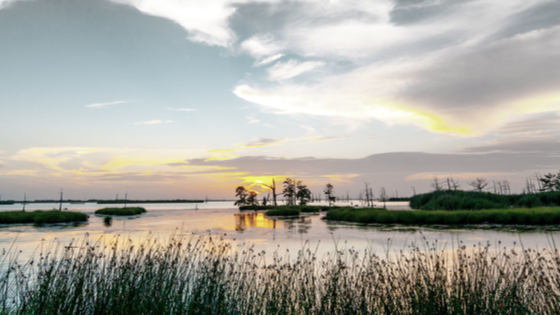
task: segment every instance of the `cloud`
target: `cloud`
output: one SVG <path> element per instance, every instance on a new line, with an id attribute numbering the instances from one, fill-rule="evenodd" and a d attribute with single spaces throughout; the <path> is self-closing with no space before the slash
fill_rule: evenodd
<path id="1" fill-rule="evenodd" d="M 167 108 L 168 110 L 173 111 L 190 112 L 198 111 L 197 109 L 185 108 Z"/>
<path id="2" fill-rule="evenodd" d="M 313 61 L 299 62 L 292 59 L 284 63 L 278 61 L 275 65 L 268 69 L 268 79 L 272 81 L 280 81 L 289 79 L 324 66 L 326 63 L 318 61 Z"/>
<path id="3" fill-rule="evenodd" d="M 283 44 L 276 41 L 274 37 L 270 32 L 265 34 L 258 34 L 242 42 L 240 46 L 241 50 L 256 58 L 268 57 L 273 55 L 278 56 L 278 54 L 283 48 Z"/>
<path id="4" fill-rule="evenodd" d="M 277 54 L 269 57 L 267 57 L 261 60 L 257 60 L 255 63 L 255 66 L 260 66 L 268 64 L 273 62 L 283 57 L 285 55 L 281 54 Z"/>
<path id="5" fill-rule="evenodd" d="M 102 103 L 97 103 L 86 105 L 85 106 L 85 107 L 92 108 L 101 108 L 113 105 L 132 103 L 136 102 L 137 101 L 127 100 L 123 100 L 125 101 L 118 101 Z"/>
<path id="6" fill-rule="evenodd" d="M 279 144 L 287 140 L 283 139 L 279 139 L 263 138 L 258 139 L 258 140 L 250 142 L 239 144 L 238 145 L 246 148 L 263 147 L 275 145 Z"/>
<path id="7" fill-rule="evenodd" d="M 233 1 L 221 0 L 204 1 L 188 0 L 183 1 L 173 0 L 111 0 L 111 1 L 131 6 L 146 14 L 165 18 L 174 21 L 184 28 L 189 33 L 188 37 L 191 41 L 203 43 L 208 45 L 228 47 L 236 40 L 236 36 L 232 30 L 228 27 L 228 19 L 234 14 L 236 10 L 232 5 Z"/>
<path id="8" fill-rule="evenodd" d="M 11 4 L 17 1 L 22 1 L 20 0 L 0 0 L 0 9 L 6 8 L 7 7 Z"/>
<path id="9" fill-rule="evenodd" d="M 252 115 L 246 116 L 246 119 L 250 120 L 248 122 L 249 124 L 258 123 L 261 121 L 257 119 L 256 119 L 252 113 Z"/>
<path id="10" fill-rule="evenodd" d="M 134 123 L 134 125 L 150 125 L 166 123 L 171 123 L 174 121 L 170 120 L 164 120 L 166 121 L 158 120 L 150 120 L 152 121 L 138 122 Z"/>
<path id="11" fill-rule="evenodd" d="M 350 136 L 332 136 L 328 137 L 324 137 L 313 140 L 313 142 L 318 142 L 327 141 L 343 139 L 348 138 L 353 138 Z"/>

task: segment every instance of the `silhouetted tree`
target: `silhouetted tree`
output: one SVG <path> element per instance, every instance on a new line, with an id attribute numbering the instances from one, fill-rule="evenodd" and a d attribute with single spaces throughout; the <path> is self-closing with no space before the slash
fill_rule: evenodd
<path id="1" fill-rule="evenodd" d="M 286 178 L 286 179 L 283 183 L 284 188 L 283 191 L 283 195 L 288 205 L 293 205 L 295 204 L 296 194 L 296 180 L 291 178 Z"/>
<path id="2" fill-rule="evenodd" d="M 236 195 L 234 195 L 240 199 L 233 204 L 236 206 L 243 206 L 247 204 L 247 198 L 249 194 L 249 193 L 245 187 L 243 186 L 238 186 L 236 189 Z"/>
<path id="3" fill-rule="evenodd" d="M 384 208 L 386 208 L 386 202 L 388 198 L 388 195 L 387 195 L 385 187 L 381 187 L 380 190 L 380 201 L 383 201 L 384 205 Z"/>
<path id="4" fill-rule="evenodd" d="M 434 177 L 431 186 L 435 191 L 439 191 L 443 189 L 442 188 L 438 178 L 436 177 Z"/>
<path id="5" fill-rule="evenodd" d="M 556 191 L 560 191 L 560 172 L 556 175 L 555 175 L 551 173 L 546 174 L 543 176 L 539 178 L 542 187 L 539 191 L 545 192 Z"/>
<path id="6" fill-rule="evenodd" d="M 336 197 L 332 195 L 334 195 L 333 188 L 334 190 L 334 188 L 332 184 L 328 183 L 325 188 L 324 191 L 324 193 L 327 197 L 329 202 L 329 206 L 333 206 L 336 201 Z"/>
<path id="7" fill-rule="evenodd" d="M 298 181 L 296 186 L 297 190 L 296 197 L 299 201 L 299 205 L 301 206 L 305 205 L 310 201 L 311 197 L 311 191 L 300 181 Z"/>
<path id="8" fill-rule="evenodd" d="M 258 205 L 257 194 L 255 191 L 249 191 L 248 194 L 248 196 L 246 200 L 246 204 L 252 206 L 256 206 Z"/>
<path id="9" fill-rule="evenodd" d="M 488 184 L 486 180 L 487 179 L 480 177 L 482 178 L 475 178 L 477 179 L 467 183 L 470 185 L 476 191 L 480 192 L 484 191 L 486 187 Z"/>

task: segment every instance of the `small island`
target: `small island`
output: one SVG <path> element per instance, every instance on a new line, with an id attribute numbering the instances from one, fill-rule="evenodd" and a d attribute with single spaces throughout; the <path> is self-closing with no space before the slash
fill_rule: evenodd
<path id="1" fill-rule="evenodd" d="M 96 215 L 108 215 L 125 216 L 138 215 L 147 212 L 145 208 L 139 207 L 128 207 L 124 208 L 106 208 L 100 209 L 96 211 L 95 212 Z"/>
<path id="2" fill-rule="evenodd" d="M 83 213 L 53 210 L 49 210 L 45 211 L 41 210 L 31 211 L 33 212 L 18 211 L 0 212 L 0 224 L 14 224 L 31 223 L 37 225 L 55 223 L 67 223 L 88 221 L 89 216 Z"/>

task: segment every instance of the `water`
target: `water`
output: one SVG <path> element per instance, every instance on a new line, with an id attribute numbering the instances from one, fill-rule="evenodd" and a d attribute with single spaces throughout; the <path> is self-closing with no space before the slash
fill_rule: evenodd
<path id="1" fill-rule="evenodd" d="M 96 240 L 102 237 L 106 239 L 119 235 L 137 241 L 146 238 L 150 233 L 160 238 L 168 238 L 172 233 L 220 235 L 239 243 L 253 244 L 257 250 L 295 252 L 305 246 L 310 246 L 313 250 L 317 249 L 319 256 L 332 252 L 335 248 L 352 247 L 360 251 L 369 248 L 377 252 L 405 250 L 413 242 L 433 242 L 437 240 L 440 247 L 451 249 L 463 245 L 472 246 L 489 242 L 494 245 L 511 247 L 523 245 L 529 248 L 549 247 L 552 238 L 560 242 L 560 231 L 540 227 L 517 229 L 513 227 L 453 228 L 387 226 L 368 226 L 338 222 L 329 222 L 324 220 L 324 214 L 306 214 L 298 218 L 267 218 L 263 212 L 246 211 L 242 213 L 230 202 L 211 202 L 198 204 L 133 204 L 146 208 L 148 212 L 139 216 L 125 217 L 114 217 L 111 226 L 106 226 L 103 222 L 103 217 L 94 215 L 95 210 L 113 205 L 83 204 L 63 204 L 63 208 L 88 214 L 90 218 L 86 224 L 61 224 L 40 226 L 26 225 L 0 225 L 0 250 L 14 247 L 19 253 L 21 259 L 25 259 L 45 245 L 58 242 L 66 246 L 70 241 L 84 238 L 87 232 L 90 240 Z M 58 208 L 58 204 L 28 204 L 26 210 Z M 408 209 L 407 203 L 399 202 L 388 202 L 387 207 L 392 210 Z M 1 205 L 0 211 L 21 210 L 21 205 Z"/>

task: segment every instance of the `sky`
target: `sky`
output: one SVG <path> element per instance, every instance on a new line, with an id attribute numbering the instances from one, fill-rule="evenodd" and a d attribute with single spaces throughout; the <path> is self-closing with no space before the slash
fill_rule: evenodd
<path id="1" fill-rule="evenodd" d="M 453 177 L 467 191 L 469 181 L 482 177 L 491 182 L 509 180 L 513 192 L 522 192 L 527 178 L 560 170 L 560 2 L 556 0 L 345 0 L 258 0 L 0 0 L 0 195 L 5 199 L 56 199 L 61 188 L 69 199 L 108 199 L 127 192 L 130 199 L 205 198 L 234 198 L 234 188 L 240 185 L 268 194 L 258 181 L 268 183 L 294 177 L 309 185 L 313 192 L 320 193 L 327 182 L 333 184 L 337 195 L 356 197 L 368 182 L 376 195 L 382 186 L 392 195 L 406 196 L 429 191 L 432 180 Z"/>

